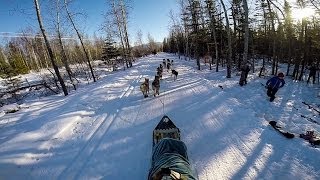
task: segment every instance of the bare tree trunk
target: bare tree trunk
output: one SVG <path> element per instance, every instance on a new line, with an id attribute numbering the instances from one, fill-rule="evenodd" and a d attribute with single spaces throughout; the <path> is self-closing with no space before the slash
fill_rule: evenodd
<path id="1" fill-rule="evenodd" d="M 302 22 L 302 28 L 304 25 L 304 46 L 303 50 L 304 49 L 302 65 L 299 77 L 299 81 L 301 81 L 304 73 L 305 65 L 307 61 L 307 53 L 309 49 L 307 47 L 307 23 L 306 19 L 303 19 Z"/>
<path id="2" fill-rule="evenodd" d="M 129 58 L 129 66 L 132 67 L 132 65 L 131 50 L 128 36 L 127 23 L 126 12 L 124 8 L 123 0 L 121 0 L 121 10 L 123 22 L 122 21 L 123 25 L 122 23 L 124 29 L 123 29 L 125 37 L 126 46 L 128 53 L 127 57 Z"/>
<path id="3" fill-rule="evenodd" d="M 63 80 L 61 76 L 58 68 L 55 62 L 55 59 L 49 42 L 46 35 L 45 30 L 42 23 L 42 19 L 40 13 L 40 9 L 39 5 L 38 0 L 34 0 L 37 16 L 38 21 L 39 25 L 40 28 L 45 41 L 46 46 L 50 57 L 51 62 L 58 79 L 63 91 L 65 96 L 69 95 L 68 94 L 68 92 Z"/>
<path id="4" fill-rule="evenodd" d="M 216 22 L 213 12 L 211 12 L 212 7 L 213 3 L 213 1 L 211 0 L 212 1 L 207 1 L 207 6 L 210 19 L 210 27 L 212 34 L 212 36 L 214 44 L 215 50 L 216 66 L 216 71 L 217 73 L 219 69 L 218 68 L 219 63 L 218 58 L 219 60 L 218 51 L 218 45 L 217 43 L 215 22 Z M 212 55 L 212 62 L 211 62 L 213 65 L 213 59 L 214 59 Z"/>
<path id="5" fill-rule="evenodd" d="M 185 8 L 183 2 L 183 0 L 180 0 L 180 3 L 182 11 L 182 17 L 183 15 L 182 19 L 184 28 L 184 41 L 185 39 L 184 47 L 185 45 L 184 50 L 184 59 L 187 60 L 188 55 L 189 57 L 188 48 L 188 35 L 189 37 L 188 33 L 186 15 Z"/>
<path id="6" fill-rule="evenodd" d="M 237 43 L 238 45 L 237 38 L 237 27 L 236 12 L 235 12 L 238 7 L 237 3 L 235 2 L 237 1 L 232 1 L 232 5 L 231 9 L 232 11 L 233 27 L 233 36 L 232 34 L 233 39 L 232 46 L 233 44 L 233 49 L 237 49 Z M 236 51 L 233 51 L 232 54 L 232 59 L 235 64 L 236 64 Z M 238 10 L 237 12 L 239 13 Z"/>
<path id="7" fill-rule="evenodd" d="M 225 5 L 223 1 L 224 0 L 220 0 L 221 3 L 224 10 L 225 17 L 226 21 L 226 27 L 228 39 L 228 49 L 227 66 L 227 78 L 231 78 L 231 67 L 232 51 L 231 35 L 230 30 L 229 19 Z"/>
<path id="8" fill-rule="evenodd" d="M 276 59 L 276 36 L 275 38 L 276 34 L 275 28 L 274 17 L 272 10 L 271 12 L 270 0 L 267 0 L 268 8 L 270 15 L 271 13 L 271 17 L 272 33 L 273 47 L 272 52 L 273 56 L 272 54 L 272 75 L 276 74 L 275 73 Z"/>
<path id="9" fill-rule="evenodd" d="M 287 77 L 289 75 L 291 63 L 292 56 L 291 47 L 291 35 L 289 38 L 289 42 L 288 47 L 289 45 L 288 59 L 288 63 L 286 75 Z"/>
<path id="10" fill-rule="evenodd" d="M 34 59 L 36 65 L 36 69 L 39 70 L 40 70 L 39 62 L 36 54 L 34 48 L 33 44 L 31 47 L 32 49 L 32 55 Z"/>
<path id="11" fill-rule="evenodd" d="M 59 13 L 60 9 L 59 2 L 60 4 L 60 0 L 57 0 L 56 5 L 56 11 L 57 25 L 56 29 L 57 27 L 58 40 L 60 48 L 62 58 L 61 58 L 66 70 L 69 77 L 70 81 L 73 86 L 74 90 L 76 90 L 76 87 L 73 81 L 72 76 L 72 72 L 69 65 L 65 51 L 62 41 L 61 37 L 60 26 L 60 17 Z"/>
<path id="12" fill-rule="evenodd" d="M 123 55 L 126 63 L 127 69 L 129 66 L 127 59 L 127 55 L 125 41 L 124 39 L 122 30 L 121 25 L 120 17 L 118 15 L 117 9 L 115 3 L 115 2 L 116 1 L 112 0 L 112 7 L 114 15 L 116 18 L 117 27 L 119 32 L 120 39 L 123 50 Z"/>
<path id="13" fill-rule="evenodd" d="M 246 74 L 249 72 L 246 72 L 247 68 L 246 67 L 248 56 L 248 52 L 249 34 L 249 30 L 248 23 L 249 25 L 248 18 L 248 9 L 247 0 L 243 0 L 243 7 L 245 14 L 245 19 L 243 23 L 244 25 L 244 32 L 245 30 L 244 39 L 244 49 L 242 63 L 241 62 L 242 69 L 240 78 L 239 83 L 241 85 L 243 85 L 244 82 L 246 82 Z"/>
<path id="14" fill-rule="evenodd" d="M 196 63 L 199 71 L 200 70 L 201 70 L 200 62 L 199 49 L 199 23 L 197 14 L 198 14 L 197 10 L 201 9 L 199 8 L 198 7 L 200 2 L 199 1 L 189 0 L 188 3 L 189 1 L 191 11 L 191 15 L 193 31 L 195 35 L 192 39 L 192 41 L 195 45 L 193 46 L 195 47 L 194 51 L 194 55 L 196 59 Z"/>
<path id="15" fill-rule="evenodd" d="M 249 29 L 248 25 L 249 27 L 248 14 L 248 9 L 247 0 L 243 0 L 243 6 L 245 14 L 245 20 L 243 24 L 244 24 L 244 32 L 245 30 L 244 39 L 244 47 L 243 58 L 242 65 L 246 65 L 248 57 L 248 52 L 249 36 Z"/>
<path id="16" fill-rule="evenodd" d="M 93 69 L 91 65 L 90 58 L 88 53 L 85 47 L 81 36 L 73 21 L 73 20 L 67 6 L 67 2 L 68 1 L 64 0 L 64 5 L 69 19 L 73 27 L 76 32 L 81 44 L 82 48 L 84 52 L 89 66 L 91 73 L 91 74 L 93 78 L 94 82 L 96 82 L 96 79 L 94 74 Z"/>

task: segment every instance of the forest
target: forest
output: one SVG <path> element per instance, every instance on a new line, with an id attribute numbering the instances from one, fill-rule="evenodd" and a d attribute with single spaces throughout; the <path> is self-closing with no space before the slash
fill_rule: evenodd
<path id="1" fill-rule="evenodd" d="M 134 35 L 128 33 L 130 16 L 132 0 L 110 0 L 106 1 L 106 11 L 104 15 L 105 21 L 100 25 L 104 35 L 90 35 L 78 27 L 82 17 L 76 9 L 70 8 L 74 2 L 65 0 L 45 1 L 34 0 L 33 10 L 40 28 L 33 28 L 27 27 L 19 33 L 17 37 L 11 37 L 2 32 L 2 42 L 0 46 L 0 74 L 3 86 L 0 95 L 9 99 L 19 100 L 21 96 L 18 91 L 28 88 L 41 88 L 55 94 L 63 92 L 65 96 L 71 91 L 76 89 L 82 83 L 81 78 L 85 78 L 87 82 L 96 82 L 99 77 L 94 67 L 105 66 L 113 71 L 132 67 L 132 63 L 136 58 L 163 51 L 164 52 L 175 53 L 187 60 L 194 60 L 200 71 L 200 63 L 208 63 L 210 70 L 219 71 L 219 67 L 227 67 L 226 77 L 230 78 L 233 71 L 241 71 L 241 67 L 249 63 L 254 72 L 257 59 L 263 59 L 262 71 L 266 62 L 272 62 L 272 67 L 269 71 L 271 75 L 278 74 L 278 63 L 287 63 L 286 76 L 291 76 L 296 80 L 301 81 L 308 67 L 312 65 L 319 66 L 320 51 L 320 19 L 319 10 L 320 2 L 316 0 L 300 0 L 292 2 L 269 0 L 244 1 L 234 0 L 230 1 L 196 0 L 176 0 L 179 11 L 170 11 L 169 33 L 162 43 L 157 43 L 149 33 L 147 36 L 148 42 L 144 42 L 141 29 Z M 38 73 L 43 79 L 35 84 L 22 82 L 18 75 L 31 73 L 30 72 Z M 45 14 L 48 18 L 42 18 L 41 9 L 48 11 L 48 7 L 51 12 Z M 70 27 L 70 33 L 64 32 L 65 27 Z M 131 42 L 131 36 L 135 36 L 135 42 Z M 42 73 L 44 69 L 48 73 Z"/>

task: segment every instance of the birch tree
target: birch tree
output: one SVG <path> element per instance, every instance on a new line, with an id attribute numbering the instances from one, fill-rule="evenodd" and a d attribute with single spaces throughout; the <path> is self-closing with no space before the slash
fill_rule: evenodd
<path id="1" fill-rule="evenodd" d="M 131 47 L 130 47 L 128 31 L 127 24 L 128 26 L 127 17 L 127 13 L 128 15 L 127 9 L 125 5 L 123 0 L 120 0 L 120 4 L 122 20 L 122 24 L 123 28 L 124 36 L 127 52 L 128 53 L 127 56 L 129 59 L 129 66 L 132 67 L 132 62 Z"/>
<path id="2" fill-rule="evenodd" d="M 243 7 L 245 14 L 245 18 L 243 23 L 244 25 L 244 32 L 245 30 L 244 39 L 244 48 L 243 57 L 242 61 L 241 66 L 242 67 L 241 74 L 239 82 L 240 86 L 246 79 L 246 73 L 249 73 L 245 71 L 248 69 L 246 69 L 247 63 L 248 52 L 249 34 L 249 30 L 248 13 L 248 9 L 247 0 L 243 0 Z"/>
<path id="3" fill-rule="evenodd" d="M 75 24 L 71 16 L 71 14 L 68 8 L 67 1 L 68 0 L 64 0 L 64 6 L 67 13 L 69 19 L 71 23 L 74 30 L 75 30 L 78 37 L 80 41 L 81 45 L 86 57 L 89 68 L 94 82 L 96 82 L 96 80 L 93 70 L 90 60 L 90 57 L 88 52 L 84 45 L 82 36 L 81 35 L 79 31 L 75 25 Z"/>
<path id="4" fill-rule="evenodd" d="M 34 0 L 35 7 L 38 21 L 39 25 L 41 31 L 47 48 L 52 65 L 59 82 L 61 86 L 65 96 L 69 95 L 68 94 L 68 92 L 64 82 L 61 76 L 57 65 L 56 64 L 54 55 L 51 47 L 46 34 L 45 30 L 43 26 L 40 10 L 40 6 L 39 5 L 38 0 Z"/>
<path id="5" fill-rule="evenodd" d="M 128 8 L 126 3 L 122 0 L 118 1 L 114 0 L 108 0 L 108 6 L 110 7 L 110 11 L 108 11 L 105 17 L 106 18 L 106 22 L 104 23 L 111 23 L 112 27 L 116 29 L 114 32 L 119 39 L 120 43 L 122 47 L 122 56 L 125 60 L 125 61 L 127 68 L 132 67 L 132 55 L 131 51 L 132 51 L 129 40 L 128 27 Z M 104 25 L 104 26 L 109 28 L 109 26 L 108 25 Z"/>
<path id="6" fill-rule="evenodd" d="M 60 24 L 60 0 L 56 0 L 56 32 L 58 37 L 58 41 L 60 49 L 61 55 L 61 59 L 63 63 L 69 78 L 72 85 L 73 85 L 75 91 L 76 89 L 76 87 L 73 81 L 73 74 L 69 65 L 68 60 L 64 47 L 62 40 Z"/>

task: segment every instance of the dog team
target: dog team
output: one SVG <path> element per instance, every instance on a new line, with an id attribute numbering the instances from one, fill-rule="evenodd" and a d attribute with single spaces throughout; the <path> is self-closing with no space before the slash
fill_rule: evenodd
<path id="1" fill-rule="evenodd" d="M 154 79 L 152 83 L 152 88 L 154 97 L 160 94 L 159 89 L 160 91 L 160 80 L 162 80 L 163 68 L 164 66 L 167 70 L 168 73 L 171 69 L 171 77 L 173 74 L 174 78 L 173 76 L 174 81 L 177 79 L 178 73 L 176 70 L 172 69 L 173 61 L 173 60 L 170 61 L 169 59 L 165 60 L 164 58 L 162 64 L 161 63 L 159 67 L 157 67 L 157 71 Z M 140 85 L 140 89 L 143 94 L 144 98 L 148 97 L 149 91 L 149 79 L 147 78 L 145 78 L 145 81 Z"/>

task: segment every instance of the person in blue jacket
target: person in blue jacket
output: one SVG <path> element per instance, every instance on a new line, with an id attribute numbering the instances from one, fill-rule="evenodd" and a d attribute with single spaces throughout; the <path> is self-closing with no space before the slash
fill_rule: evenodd
<path id="1" fill-rule="evenodd" d="M 270 98 L 270 102 L 272 102 L 275 98 L 275 94 L 277 93 L 278 89 L 279 89 L 284 86 L 285 82 L 284 79 L 284 75 L 281 71 L 278 75 L 278 76 L 273 77 L 266 82 L 266 86 L 268 90 L 267 89 L 267 94 Z"/>

